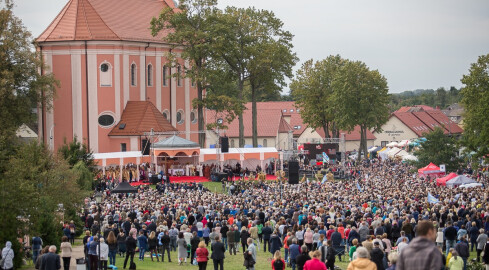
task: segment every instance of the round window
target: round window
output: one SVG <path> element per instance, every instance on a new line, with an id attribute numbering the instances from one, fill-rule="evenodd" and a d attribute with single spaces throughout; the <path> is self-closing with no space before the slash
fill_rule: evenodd
<path id="1" fill-rule="evenodd" d="M 114 124 L 115 120 L 113 116 L 107 114 L 99 116 L 98 121 L 99 125 L 103 126 L 104 127 L 108 127 Z"/>
<path id="2" fill-rule="evenodd" d="M 193 110 L 190 114 L 190 119 L 192 123 L 196 123 L 197 121 L 195 110 L 194 112 Z"/>
<path id="3" fill-rule="evenodd" d="M 184 122 L 183 115 L 183 111 L 178 111 L 176 115 L 176 119 L 178 124 L 182 124 Z"/>
<path id="4" fill-rule="evenodd" d="M 108 64 L 105 64 L 105 63 L 100 66 L 102 72 L 107 72 L 109 68 Z"/>

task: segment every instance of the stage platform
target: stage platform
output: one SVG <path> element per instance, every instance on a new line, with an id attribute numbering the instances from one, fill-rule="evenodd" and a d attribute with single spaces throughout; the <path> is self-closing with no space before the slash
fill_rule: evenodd
<path id="1" fill-rule="evenodd" d="M 212 181 L 204 177 L 194 176 L 171 176 L 170 179 L 171 183 L 195 183 L 210 182 Z M 146 183 L 142 181 L 137 181 L 139 182 L 134 182 L 130 183 L 132 187 L 133 186 L 145 185 L 149 185 L 151 183 Z M 274 175 L 267 175 L 266 180 L 269 181 L 277 180 L 277 177 Z M 240 179 L 239 178 L 237 177 L 232 180 L 236 181 Z M 250 179 L 246 176 L 245 181 L 247 181 Z"/>

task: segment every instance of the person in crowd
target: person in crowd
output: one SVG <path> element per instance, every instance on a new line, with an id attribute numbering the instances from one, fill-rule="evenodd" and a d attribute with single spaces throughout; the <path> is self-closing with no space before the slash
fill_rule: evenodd
<path id="1" fill-rule="evenodd" d="M 464 262 L 462 258 L 461 258 L 456 250 L 452 250 L 451 252 L 452 256 L 449 261 L 447 265 L 447 267 L 451 270 L 463 270 L 464 268 Z"/>
<path id="2" fill-rule="evenodd" d="M 198 245 L 198 247 L 196 251 L 196 260 L 198 264 L 199 270 L 206 270 L 208 261 L 209 252 L 206 246 L 205 241 L 200 241 Z"/>
<path id="3" fill-rule="evenodd" d="M 157 239 L 155 231 L 151 231 L 147 241 L 148 245 L 148 252 L 149 250 L 151 260 L 154 261 L 153 259 L 153 255 L 154 253 L 157 261 L 158 262 L 159 262 L 158 251 L 157 246 L 158 248 L 158 239 Z"/>
<path id="4" fill-rule="evenodd" d="M 388 263 L 389 265 L 387 269 L 385 270 L 396 270 L 396 265 L 398 258 L 398 253 L 393 252 L 388 254 Z"/>
<path id="5" fill-rule="evenodd" d="M 191 251 L 191 256 L 190 256 L 192 263 L 194 260 L 196 251 L 198 247 L 201 240 L 200 239 L 198 236 L 196 231 L 195 230 L 192 234 L 192 237 L 190 241 Z"/>
<path id="6" fill-rule="evenodd" d="M 466 239 L 466 235 L 463 235 L 460 240 L 455 246 L 455 248 L 454 248 L 457 253 L 457 255 L 461 257 L 464 263 L 464 270 L 466 269 L 467 261 L 470 256 L 469 245 Z M 453 253 L 452 256 L 453 258 Z"/>
<path id="7" fill-rule="evenodd" d="M 108 254 L 109 260 L 109 265 L 115 265 L 116 261 L 116 254 L 118 250 L 118 244 L 117 239 L 115 236 L 115 235 L 114 231 L 109 232 L 109 233 L 106 241 L 109 248 Z"/>
<path id="8" fill-rule="evenodd" d="M 245 253 L 245 252 L 248 247 L 247 240 L 250 236 L 250 235 L 247 230 L 245 226 L 243 226 L 241 230 L 240 237 L 243 253 Z"/>
<path id="9" fill-rule="evenodd" d="M 292 269 L 293 270 L 297 269 L 296 268 L 296 259 L 299 254 L 300 256 L 301 250 L 301 249 L 297 242 L 298 242 L 296 238 L 295 237 L 292 241 L 292 243 L 289 247 L 289 254 L 290 262 Z"/>
<path id="10" fill-rule="evenodd" d="M 274 254 L 273 259 L 271 263 L 272 267 L 272 270 L 285 270 L 286 266 L 286 265 L 285 261 L 281 258 L 281 253 L 278 249 Z"/>
<path id="11" fill-rule="evenodd" d="M 273 232 L 272 228 L 270 227 L 270 223 L 271 222 L 267 221 L 261 231 L 262 231 L 263 245 L 263 251 L 265 252 L 267 251 L 267 247 L 268 245 L 268 250 L 270 253 L 270 243 L 271 245 L 270 239 Z M 274 254 L 273 252 L 272 254 Z"/>
<path id="12" fill-rule="evenodd" d="M 296 261 L 297 267 L 298 270 L 303 270 L 304 266 L 307 261 L 311 259 L 308 252 L 308 247 L 305 245 L 304 244 L 301 248 L 301 254 L 296 257 Z"/>
<path id="13" fill-rule="evenodd" d="M 14 251 L 12 248 L 12 243 L 9 241 L 7 241 L 4 248 L 2 249 L 1 256 L 3 263 L 4 264 L 0 265 L 0 268 L 4 270 L 12 270 L 14 266 L 13 264 L 13 260 L 15 256 Z"/>
<path id="14" fill-rule="evenodd" d="M 444 233 L 446 245 L 446 254 L 448 255 L 450 248 L 454 248 L 456 244 L 457 236 L 457 229 L 454 227 L 452 222 L 450 220 L 447 224 L 447 229 L 446 227 Z"/>
<path id="15" fill-rule="evenodd" d="M 216 236 L 214 240 L 215 240 L 215 243 L 211 244 L 211 248 L 212 252 L 211 258 L 213 261 L 214 270 L 223 270 L 224 268 L 225 249 L 224 245 L 220 240 L 219 236 Z"/>
<path id="16" fill-rule="evenodd" d="M 228 248 L 230 256 L 231 255 L 236 255 L 236 250 L 235 233 L 234 228 L 232 225 L 227 233 Z"/>
<path id="17" fill-rule="evenodd" d="M 41 263 L 40 270 L 56 270 L 61 269 L 61 261 L 58 254 L 56 254 L 56 246 L 52 245 L 54 246 L 49 246 L 49 252 L 43 255 L 42 254 L 42 259 Z"/>
<path id="18" fill-rule="evenodd" d="M 321 253 L 319 250 L 315 250 L 317 251 L 312 252 L 312 259 L 308 260 L 304 265 L 304 270 L 327 270 L 325 265 L 324 263 L 320 261 Z"/>
<path id="19" fill-rule="evenodd" d="M 485 265 L 486 270 L 489 270 L 489 241 L 487 241 L 484 248 L 484 256 L 483 254 L 482 260 Z"/>
<path id="20" fill-rule="evenodd" d="M 62 238 L 62 242 L 60 246 L 61 252 L 61 257 L 63 262 L 63 266 L 64 270 L 69 270 L 70 266 L 71 256 L 72 251 L 72 247 L 69 241 L 68 237 L 64 236 Z"/>
<path id="21" fill-rule="evenodd" d="M 136 235 L 137 233 L 135 229 L 129 231 L 129 235 L 126 238 L 125 244 L 126 248 L 126 253 L 124 262 L 123 267 L 123 269 L 126 269 L 127 263 L 130 258 L 130 262 L 129 265 L 131 265 L 135 262 L 133 262 L 135 253 L 136 251 L 137 244 Z"/>
<path id="22" fill-rule="evenodd" d="M 480 262 L 480 256 L 483 250 L 484 250 L 484 246 L 488 239 L 488 235 L 485 232 L 483 228 L 482 227 L 479 231 L 480 234 L 478 236 L 476 240 L 477 248 L 476 246 L 477 256 L 477 262 Z"/>
<path id="23" fill-rule="evenodd" d="M 93 236 L 93 237 L 89 243 L 88 253 L 89 255 L 89 261 L 90 269 L 97 269 L 98 263 L 97 248 L 98 250 L 99 241 L 97 240 L 99 240 L 98 236 Z"/>
<path id="24" fill-rule="evenodd" d="M 100 266 L 103 268 L 101 269 L 107 270 L 108 268 L 108 264 L 107 266 L 109 251 L 109 246 L 105 243 L 105 239 L 104 238 L 100 238 L 100 244 L 99 242 L 100 247 L 97 250 L 97 254 L 100 258 Z"/>
<path id="25" fill-rule="evenodd" d="M 395 269 L 403 270 L 426 269 L 440 269 L 443 265 L 442 260 L 442 256 L 434 244 L 436 237 L 436 232 L 432 222 L 426 220 L 422 220 L 417 225 L 416 231 L 417 235 L 410 243 L 400 255 Z"/>
<path id="26" fill-rule="evenodd" d="M 334 270 L 335 265 L 334 267 L 335 262 L 336 252 L 334 248 L 331 240 L 327 240 L 327 247 L 326 262 L 326 266 L 328 270 Z"/>
<path id="27" fill-rule="evenodd" d="M 126 251 L 126 238 L 127 238 L 125 234 L 123 229 L 120 229 L 120 230 L 117 236 L 117 251 L 119 254 L 119 256 L 121 256 L 125 255 Z"/>
<path id="28" fill-rule="evenodd" d="M 304 234 L 304 242 L 310 252 L 311 251 L 313 250 L 313 237 L 314 233 L 312 232 L 310 228 L 307 228 L 305 233 Z"/>
<path id="29" fill-rule="evenodd" d="M 348 265 L 347 270 L 376 270 L 377 268 L 376 264 L 370 260 L 369 255 L 369 253 L 367 249 L 363 247 L 358 247 L 355 253 L 356 253 L 357 258 L 351 261 Z"/>
<path id="30" fill-rule="evenodd" d="M 270 252 L 273 256 L 274 255 L 276 251 L 280 251 L 282 246 L 282 242 L 279 236 L 278 237 L 278 232 L 279 231 L 275 230 L 268 241 L 270 242 L 269 246 Z"/>
<path id="31" fill-rule="evenodd" d="M 170 253 L 171 248 L 170 247 L 171 239 L 169 235 L 169 231 L 167 230 L 165 230 L 162 236 L 160 232 L 161 237 L 160 241 L 161 243 L 161 251 L 162 249 L 161 258 L 162 262 L 164 262 L 165 252 L 166 251 L 168 259 L 168 262 L 171 262 L 171 258 Z"/>
<path id="32" fill-rule="evenodd" d="M 144 257 L 145 253 L 148 248 L 148 239 L 145 234 L 144 230 L 141 230 L 137 239 L 139 248 L 139 259 L 140 261 L 144 261 Z"/>
<path id="33" fill-rule="evenodd" d="M 372 261 L 376 264 L 377 268 L 377 270 L 384 270 L 383 260 L 384 258 L 384 253 L 380 248 L 380 243 L 378 242 L 374 242 L 374 247 L 370 253 L 370 257 Z"/>
<path id="34" fill-rule="evenodd" d="M 244 266 L 245 266 L 247 270 L 252 270 L 256 269 L 254 268 L 257 261 L 257 248 L 254 239 L 250 237 L 247 241 L 248 247 L 245 258 Z"/>
<path id="35" fill-rule="evenodd" d="M 41 238 L 42 237 L 36 236 L 34 237 L 33 237 L 31 246 L 32 250 L 32 258 L 34 265 L 37 261 L 37 257 L 39 256 L 41 249 L 42 251 L 43 242 Z"/>
<path id="36" fill-rule="evenodd" d="M 178 237 L 177 243 L 178 249 L 178 263 L 180 266 L 183 262 L 187 263 L 187 242 L 185 241 L 184 234 L 183 232 L 179 232 Z"/>

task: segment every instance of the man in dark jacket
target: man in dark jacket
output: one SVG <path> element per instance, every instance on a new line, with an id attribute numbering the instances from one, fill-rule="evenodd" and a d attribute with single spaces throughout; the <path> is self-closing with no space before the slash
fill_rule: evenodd
<path id="1" fill-rule="evenodd" d="M 462 259 L 464 263 L 464 269 L 466 269 L 467 259 L 468 259 L 470 255 L 468 242 L 466 240 L 466 236 L 464 235 L 459 242 L 455 245 L 455 249 L 459 255 Z"/>
<path id="2" fill-rule="evenodd" d="M 49 247 L 49 253 L 44 254 L 41 258 L 42 260 L 40 270 L 56 270 L 61 268 L 60 259 L 59 255 L 56 254 L 56 250 L 57 250 L 56 246 L 53 245 Z"/>
<path id="3" fill-rule="evenodd" d="M 265 225 L 266 226 L 262 228 L 262 232 L 264 245 L 264 252 L 266 252 L 267 250 L 267 242 L 268 244 L 268 251 L 271 251 L 270 250 L 270 245 L 269 243 L 270 237 L 273 231 L 272 230 L 269 225 L 269 222 L 266 222 Z"/>
<path id="4" fill-rule="evenodd" d="M 404 248 L 400 255 L 396 265 L 396 269 L 401 270 L 435 269 L 439 269 L 443 266 L 442 255 L 434 243 L 436 238 L 436 232 L 432 222 L 425 220 L 418 222 L 417 229 L 417 236 L 412 240 L 408 246 Z"/>
<path id="5" fill-rule="evenodd" d="M 311 258 L 308 253 L 308 250 L 306 245 L 303 245 L 301 248 L 302 251 L 301 254 L 296 257 L 297 269 L 299 270 L 303 270 L 304 264 L 309 260 L 311 260 Z"/>
<path id="6" fill-rule="evenodd" d="M 383 263 L 384 254 L 382 250 L 380 248 L 380 243 L 378 242 L 374 242 L 374 247 L 372 250 L 370 254 L 371 256 L 371 261 L 375 263 L 377 267 L 377 270 L 383 270 L 385 269 Z"/>
<path id="7" fill-rule="evenodd" d="M 220 241 L 219 236 L 215 236 L 215 243 L 212 244 L 211 247 L 212 252 L 211 259 L 213 259 L 214 270 L 218 270 L 218 266 L 221 270 L 223 270 L 223 266 L 225 255 L 225 249 L 224 244 Z"/>
<path id="8" fill-rule="evenodd" d="M 296 259 L 299 254 L 300 256 L 301 251 L 300 247 L 297 244 L 297 240 L 298 239 L 294 238 L 291 245 L 289 245 L 289 256 L 292 269 L 293 270 L 297 269 L 296 268 Z"/>
<path id="9" fill-rule="evenodd" d="M 448 255 L 449 250 L 454 247 L 456 243 L 457 233 L 457 229 L 453 226 L 452 222 L 449 222 L 448 225 L 449 226 L 445 229 L 444 236 L 446 240 L 446 254 Z"/>
<path id="10" fill-rule="evenodd" d="M 137 242 L 135 238 L 131 235 L 129 235 L 126 239 L 126 254 L 123 267 L 124 269 L 126 268 L 128 259 L 130 258 L 130 266 L 132 265 L 135 253 L 135 251 L 137 246 Z"/>
<path id="11" fill-rule="evenodd" d="M 358 239 L 356 240 L 360 241 L 360 236 L 357 231 L 355 227 L 353 227 L 353 228 L 350 232 L 348 236 L 348 242 L 350 246 L 352 246 L 352 242 L 354 239 Z"/>
<path id="12" fill-rule="evenodd" d="M 162 253 L 161 258 L 162 258 L 162 262 L 164 262 L 164 257 L 165 251 L 167 252 L 168 256 L 168 261 L 171 262 L 170 253 L 170 239 L 169 232 L 167 231 L 165 231 L 163 236 L 161 238 L 162 249 Z"/>

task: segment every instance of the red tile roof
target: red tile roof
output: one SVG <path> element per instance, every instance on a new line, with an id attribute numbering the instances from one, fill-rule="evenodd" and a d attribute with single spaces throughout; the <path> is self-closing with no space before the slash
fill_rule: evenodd
<path id="1" fill-rule="evenodd" d="M 341 133 L 345 133 L 345 141 L 359 141 L 361 137 L 360 132 L 360 126 L 356 126 L 353 131 L 349 132 L 344 131 L 340 130 L 340 136 L 341 134 Z M 376 138 L 372 133 L 371 131 L 367 130 L 366 134 L 367 136 L 367 140 L 375 140 Z M 321 128 L 319 128 L 315 131 L 322 137 L 320 138 L 325 138 L 325 133 L 323 129 Z M 331 133 L 330 136 L 331 138 Z"/>
<path id="2" fill-rule="evenodd" d="M 158 109 L 149 101 L 128 101 L 126 106 L 122 114 L 121 119 L 117 125 L 115 125 L 108 135 L 111 136 L 125 136 L 144 135 L 145 132 L 150 132 L 152 128 L 156 132 L 164 132 L 177 131 L 177 129 L 173 127 Z M 122 124 L 126 125 L 124 129 L 118 128 Z"/>
<path id="3" fill-rule="evenodd" d="M 287 123 L 283 119 L 281 110 L 277 109 L 277 106 L 272 105 L 270 106 L 266 106 L 267 104 L 276 102 L 257 102 L 257 122 L 258 136 L 263 137 L 276 137 L 279 132 L 288 132 L 288 129 L 293 130 L 293 128 Z M 243 113 L 244 129 L 244 137 L 252 137 L 252 122 L 251 103 L 245 104 L 246 108 Z M 229 137 L 239 137 L 239 122 L 237 118 L 230 124 L 225 124 L 228 128 L 225 134 Z M 206 116 L 206 123 L 212 123 L 216 121 L 215 112 L 207 109 Z"/>
<path id="4" fill-rule="evenodd" d="M 38 38 L 37 42 L 52 41 L 95 40 L 124 40 L 163 43 L 162 38 L 165 33 L 160 33 L 157 37 L 152 37 L 150 29 L 150 22 L 153 17 L 158 17 L 161 10 L 168 6 L 174 8 L 174 3 L 170 0 L 70 0 L 54 20 Z"/>
<path id="5" fill-rule="evenodd" d="M 413 106 L 406 106 L 402 107 L 395 112 L 407 112 L 420 111 L 424 110 L 425 111 L 435 110 L 434 108 L 426 105 L 417 105 Z"/>
<path id="6" fill-rule="evenodd" d="M 441 125 L 443 125 L 446 131 L 445 133 L 447 133 L 458 134 L 463 133 L 463 129 L 455 123 L 448 118 L 449 117 L 442 112 L 443 111 L 437 110 L 433 110 L 431 111 L 427 111 L 425 112 L 429 115 Z"/>
<path id="7" fill-rule="evenodd" d="M 433 130 L 425 124 L 411 112 L 394 112 L 392 115 L 396 117 L 415 133 L 419 136 L 423 136 L 423 133 L 429 132 Z"/>
<path id="8" fill-rule="evenodd" d="M 413 112 L 414 115 L 419 119 L 432 130 L 433 130 L 437 127 L 442 127 L 440 128 L 444 129 L 442 125 L 439 123 L 426 112 L 425 111 L 422 111 L 418 112 Z"/>

